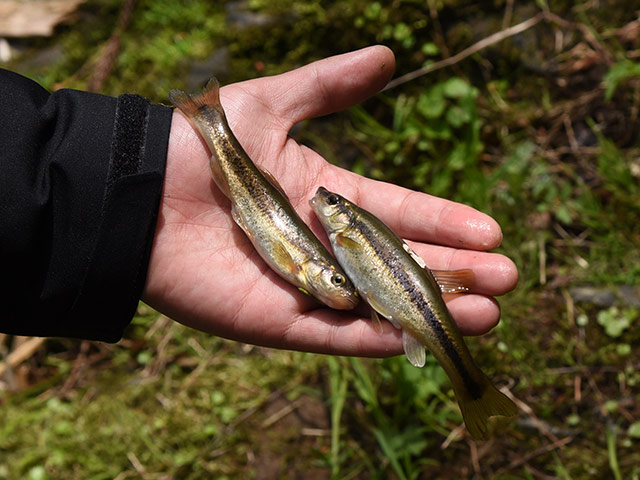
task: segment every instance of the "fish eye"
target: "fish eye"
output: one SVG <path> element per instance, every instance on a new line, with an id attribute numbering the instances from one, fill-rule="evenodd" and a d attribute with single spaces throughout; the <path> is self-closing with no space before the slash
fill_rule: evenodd
<path id="1" fill-rule="evenodd" d="M 339 196 L 335 194 L 332 194 L 327 197 L 327 200 L 330 205 L 337 205 L 339 202 Z"/>
<path id="2" fill-rule="evenodd" d="M 331 277 L 331 282 L 334 286 L 338 287 L 344 285 L 346 280 L 345 277 L 339 274 L 336 274 Z"/>

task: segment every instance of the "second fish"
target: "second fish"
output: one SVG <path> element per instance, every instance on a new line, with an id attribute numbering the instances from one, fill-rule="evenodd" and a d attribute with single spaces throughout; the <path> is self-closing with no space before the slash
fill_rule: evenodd
<path id="1" fill-rule="evenodd" d="M 233 219 L 243 230 L 266 263 L 283 278 L 323 303 L 333 308 L 346 310 L 354 308 L 358 301 L 353 285 L 328 251 L 296 213 L 279 184 L 268 171 L 261 169 L 253 163 L 231 131 L 219 99 L 219 84 L 213 77 L 201 93 L 192 95 L 173 89 L 169 94 L 170 99 L 186 116 L 206 142 L 211 152 L 210 167 L 214 181 L 231 202 Z"/>

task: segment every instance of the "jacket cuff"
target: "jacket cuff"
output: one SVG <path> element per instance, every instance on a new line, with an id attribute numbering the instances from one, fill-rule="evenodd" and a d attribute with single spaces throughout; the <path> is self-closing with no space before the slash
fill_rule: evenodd
<path id="1" fill-rule="evenodd" d="M 63 88 L 51 94 L 36 83 L 20 75 L 0 69 L 0 257 L 2 268 L 0 279 L 0 331 L 17 335 L 62 336 L 117 342 L 134 314 L 145 281 L 161 196 L 172 115 L 172 109 L 150 105 L 149 101 L 133 94 L 117 98 Z"/>
<path id="2" fill-rule="evenodd" d="M 122 95 L 117 101 L 106 183 L 95 244 L 83 282 L 68 317 L 69 335 L 111 342 L 119 341 L 125 327 L 129 324 L 136 311 L 139 299 L 144 286 L 154 237 L 162 191 L 172 110 L 166 107 L 151 105 L 148 100 L 136 95 Z"/>

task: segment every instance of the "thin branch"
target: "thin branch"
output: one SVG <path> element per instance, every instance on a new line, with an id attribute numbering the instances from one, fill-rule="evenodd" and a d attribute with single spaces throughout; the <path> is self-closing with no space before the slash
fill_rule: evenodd
<path id="1" fill-rule="evenodd" d="M 397 78 L 389 82 L 383 91 L 389 90 L 414 79 L 437 70 L 456 64 L 475 53 L 501 41 L 505 39 L 523 32 L 534 26 L 547 17 L 543 11 L 533 17 L 518 24 L 493 34 L 481 40 L 453 56 L 426 66 Z"/>
<path id="2" fill-rule="evenodd" d="M 9 354 L 3 362 L 0 362 L 0 377 L 8 370 L 10 371 L 34 355 L 45 341 L 45 339 L 40 337 L 32 338 L 27 340 Z"/>
<path id="3" fill-rule="evenodd" d="M 477 42 L 471 46 L 452 56 L 426 66 L 392 80 L 387 85 L 382 91 L 391 89 L 419 77 L 443 68 L 454 65 L 468 57 L 488 47 L 515 35 L 519 34 L 533 27 L 543 20 L 559 25 L 562 27 L 576 29 L 581 32 L 585 39 L 595 50 L 599 52 L 606 63 L 611 64 L 612 60 L 611 54 L 607 50 L 598 40 L 590 29 L 585 25 L 580 23 L 568 21 L 549 11 L 543 11 L 532 17 L 518 24 L 495 33 Z"/>
<path id="4" fill-rule="evenodd" d="M 509 26 L 512 20 L 514 7 L 514 0 L 507 0 L 505 8 L 505 12 L 503 17 L 502 28 L 505 29 Z"/>
<path id="5" fill-rule="evenodd" d="M 120 52 L 122 34 L 129 25 L 135 5 L 135 0 L 125 0 L 118 19 L 118 24 L 115 30 L 105 44 L 99 58 L 93 68 L 92 73 L 88 81 L 87 90 L 91 92 L 99 92 L 104 85 L 115 63 Z"/>
<path id="6" fill-rule="evenodd" d="M 572 441 L 573 437 L 570 436 L 565 438 L 558 440 L 550 444 L 545 445 L 522 457 L 513 461 L 508 465 L 496 471 L 496 475 L 497 475 L 506 471 L 511 470 L 520 466 L 534 458 L 549 452 L 560 448 L 566 445 Z"/>

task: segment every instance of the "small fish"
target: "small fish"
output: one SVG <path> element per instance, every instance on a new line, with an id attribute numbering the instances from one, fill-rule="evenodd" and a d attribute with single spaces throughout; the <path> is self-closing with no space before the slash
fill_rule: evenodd
<path id="1" fill-rule="evenodd" d="M 483 372 L 477 367 L 442 298 L 441 291 L 458 292 L 467 290 L 466 284 L 473 279 L 471 270 L 443 272 L 429 270 L 418 255 L 388 227 L 373 215 L 340 196 L 320 187 L 310 204 L 327 232 L 338 261 L 353 282 L 359 293 L 371 307 L 374 320 L 379 314 L 401 329 L 404 349 L 408 359 L 414 366 L 423 367 L 426 359 L 425 346 L 432 352 L 450 379 L 467 428 L 474 438 L 487 438 L 487 419 L 494 415 L 511 416 L 517 414 L 517 408 L 511 400 L 496 389 Z"/>
<path id="2" fill-rule="evenodd" d="M 354 308 L 358 301 L 354 287 L 333 257 L 296 213 L 282 188 L 271 174 L 253 163 L 231 131 L 219 99 L 219 83 L 213 77 L 201 93 L 192 95 L 173 89 L 169 94 L 169 98 L 189 120 L 206 142 L 211 152 L 210 167 L 213 179 L 219 188 L 232 203 L 232 218 L 248 237 L 260 255 L 275 272 L 304 292 L 333 308 L 346 310 Z"/>

